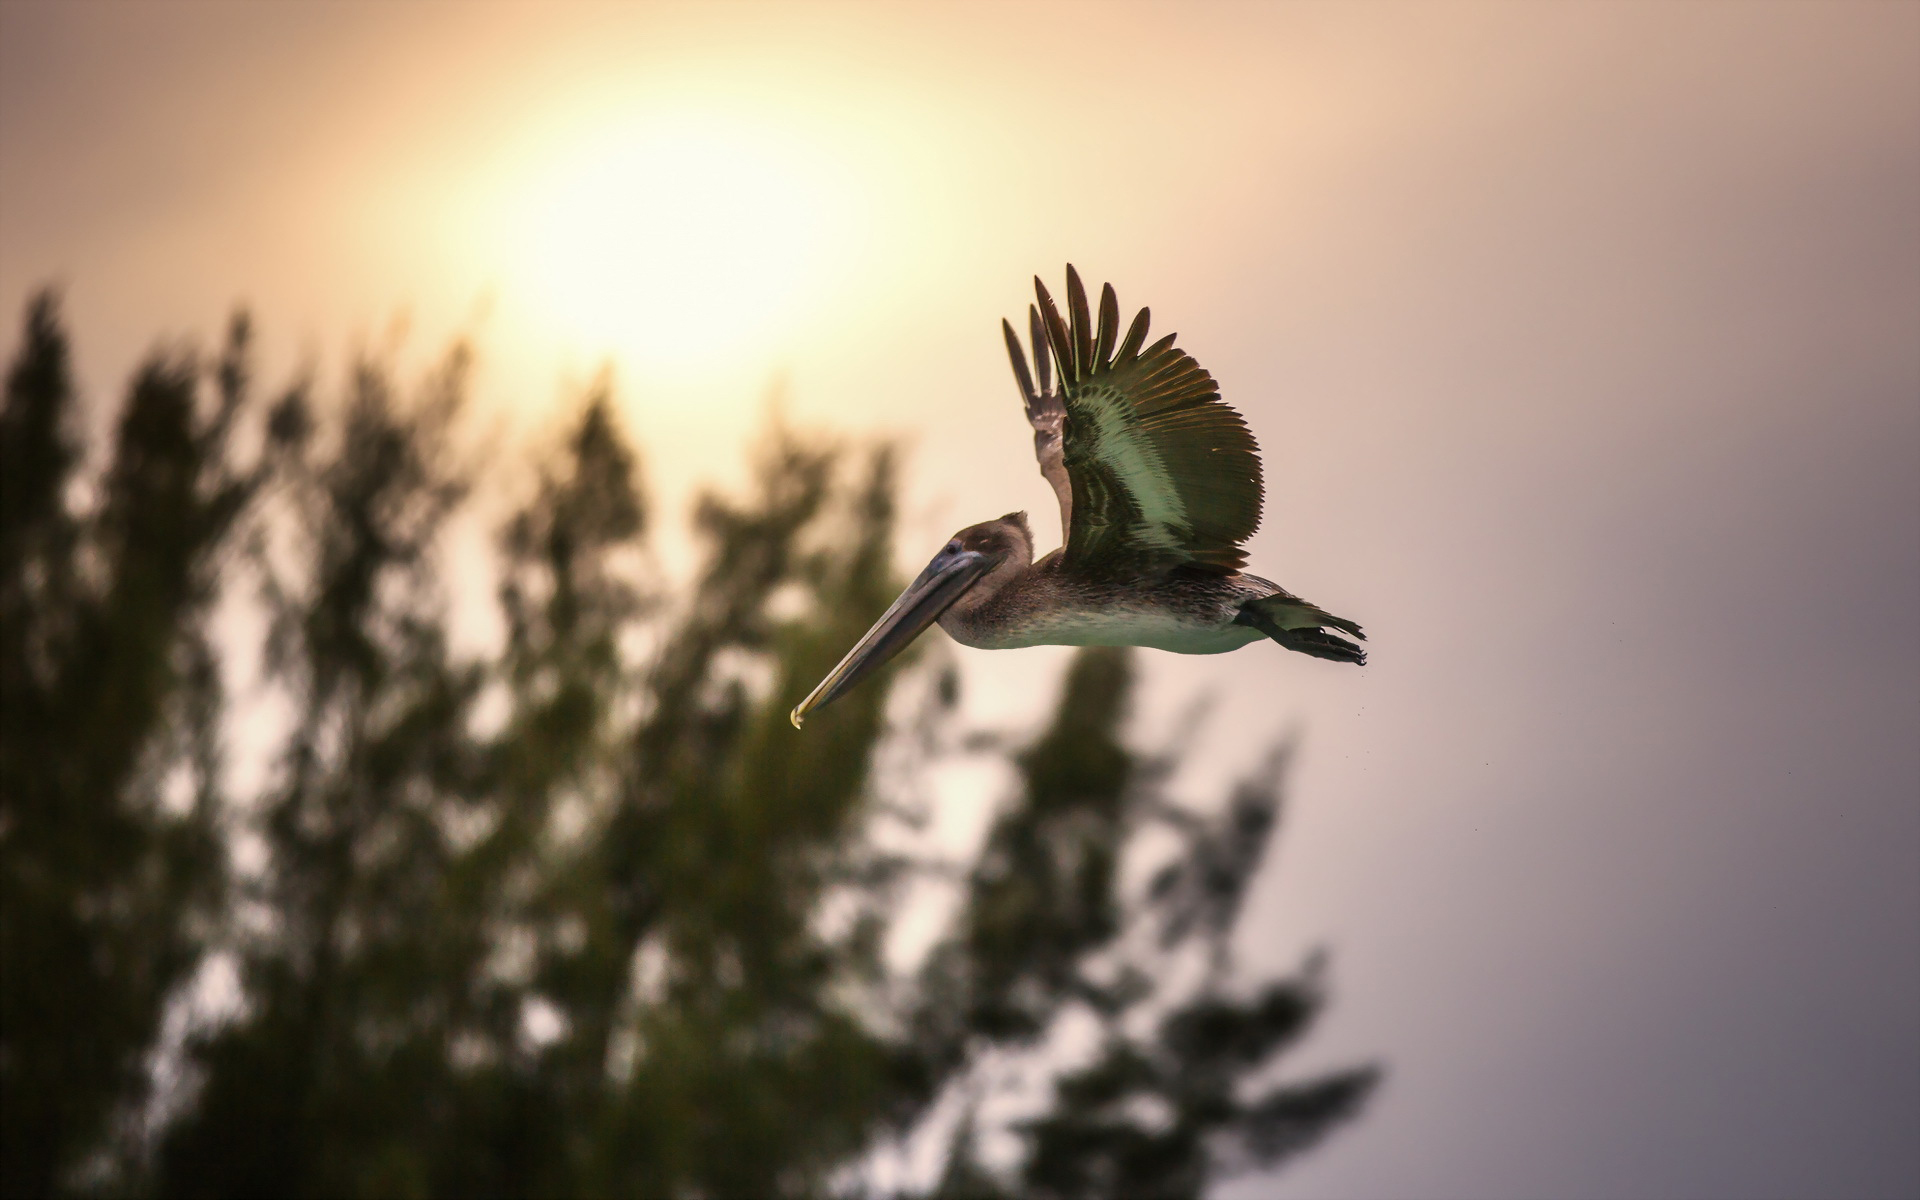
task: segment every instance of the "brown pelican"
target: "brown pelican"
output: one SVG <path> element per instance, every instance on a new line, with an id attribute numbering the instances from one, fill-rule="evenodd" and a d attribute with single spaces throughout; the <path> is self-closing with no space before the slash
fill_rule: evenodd
<path id="1" fill-rule="evenodd" d="M 810 711 L 832 701 L 901 650 L 935 620 L 962 645 L 990 649 L 1046 645 L 1137 645 L 1190 654 L 1221 653 L 1267 637 L 1291 650 L 1337 662 L 1365 663 L 1365 651 L 1333 630 L 1365 640 L 1361 628 L 1240 569 L 1246 561 L 1242 545 L 1259 525 L 1264 488 L 1257 444 L 1239 414 L 1220 400 L 1214 379 L 1167 336 L 1145 347 L 1150 311 L 1142 308 L 1121 339 L 1116 292 L 1103 286 L 1096 326 L 1078 273 L 1068 265 L 1068 319 L 1063 320 L 1043 283 L 1035 278 L 1037 304 L 1030 307 L 1032 370 L 1013 326 L 1003 320 L 1007 348 L 1031 425 L 1039 467 L 1058 496 L 1065 546 L 1035 561 L 1027 515 L 1017 512 L 960 530 L 830 673 L 790 714 L 796 728 Z"/>

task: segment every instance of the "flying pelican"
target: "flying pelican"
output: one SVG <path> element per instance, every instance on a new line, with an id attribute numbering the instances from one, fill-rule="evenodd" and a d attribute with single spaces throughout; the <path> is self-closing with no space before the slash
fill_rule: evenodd
<path id="1" fill-rule="evenodd" d="M 1036 561 L 1026 513 L 1018 512 L 959 530 L 843 659 L 790 714 L 796 728 L 810 711 L 830 703 L 902 649 L 935 621 L 963 646 L 993 649 L 1046 645 L 1136 645 L 1189 654 L 1220 654 L 1266 637 L 1295 652 L 1362 665 L 1366 653 L 1334 630 L 1365 640 L 1360 626 L 1301 599 L 1266 579 L 1241 572 L 1245 542 L 1259 525 L 1264 488 L 1256 441 L 1238 413 L 1220 400 L 1215 380 L 1167 336 L 1144 348 L 1150 312 L 1143 307 L 1120 339 L 1118 301 L 1112 285 L 1103 286 L 1096 327 L 1077 271 L 1067 266 L 1068 320 L 1063 320 L 1044 284 L 1035 277 L 1037 304 L 1029 307 L 1033 369 L 1013 327 L 1003 320 L 1006 343 L 1031 426 L 1039 468 L 1058 496 L 1065 546 Z"/>

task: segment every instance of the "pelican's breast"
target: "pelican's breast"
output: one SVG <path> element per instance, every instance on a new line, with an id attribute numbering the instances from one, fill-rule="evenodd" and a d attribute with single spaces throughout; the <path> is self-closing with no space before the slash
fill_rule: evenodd
<path id="1" fill-rule="evenodd" d="M 984 649 L 1007 649 L 1041 645 L 1133 645 L 1186 654 L 1210 654 L 1230 651 L 1260 639 L 1263 635 L 1251 627 L 1232 622 L 1238 605 L 1137 592 L 1125 588 L 1090 589 L 1049 587 L 1018 590 L 970 611 L 950 611 L 939 623 L 961 644 Z"/>

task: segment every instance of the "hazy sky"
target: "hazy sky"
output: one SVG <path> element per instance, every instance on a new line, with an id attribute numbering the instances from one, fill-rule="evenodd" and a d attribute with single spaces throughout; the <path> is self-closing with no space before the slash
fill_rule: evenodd
<path id="1" fill-rule="evenodd" d="M 481 400 L 504 421 L 534 425 L 609 360 L 654 480 L 670 494 L 733 477 L 775 379 L 800 423 L 914 439 L 904 559 L 928 555 L 951 528 L 1027 506 L 1044 542 L 1055 531 L 996 329 L 1069 260 L 1178 331 L 1262 439 L 1270 494 L 1253 568 L 1368 626 L 1373 663 L 1359 671 L 1258 647 L 1211 659 L 1152 655 L 1138 724 L 1150 736 L 1202 692 L 1218 704 L 1190 786 L 1205 795 L 1290 728 L 1303 735 L 1292 808 L 1241 948 L 1249 970 L 1285 968 L 1316 943 L 1333 947 L 1334 1006 L 1295 1069 L 1381 1058 L 1391 1074 L 1368 1117 L 1283 1175 L 1226 1186 L 1226 1196 L 1914 1196 L 1920 1189 L 1920 4 L 722 6 L 0 3 L 0 304 L 14 312 L 38 282 L 62 283 L 87 391 L 106 401 L 158 335 L 210 338 L 236 301 L 255 307 L 272 377 L 383 340 L 403 311 L 423 357 L 461 330 L 481 340 Z M 1042 711 L 1060 651 L 962 652 L 975 719 L 1012 726 Z M 955 794 L 951 820 L 977 828 L 989 794 Z"/>

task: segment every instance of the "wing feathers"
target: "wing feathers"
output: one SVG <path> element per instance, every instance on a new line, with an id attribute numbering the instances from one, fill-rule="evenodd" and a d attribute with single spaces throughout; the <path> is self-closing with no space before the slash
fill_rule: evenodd
<path id="1" fill-rule="evenodd" d="M 1003 332 L 1016 378 L 1024 399 L 1027 417 L 1034 431 L 1035 454 L 1042 473 L 1054 490 L 1060 507 L 1063 535 L 1072 528 L 1072 487 L 1064 460 L 1064 437 L 1066 410 L 1063 395 L 1052 388 L 1048 340 L 1041 336 L 1043 321 L 1038 309 L 1030 307 L 1030 326 L 1033 332 L 1034 369 L 1038 376 L 1038 388 L 1028 369 L 1024 350 L 1010 322 L 1003 320 Z"/>
<path id="2" fill-rule="evenodd" d="M 1149 330 L 1150 310 L 1140 309 L 1116 350 L 1119 304 L 1112 285 L 1103 285 L 1096 325 L 1081 278 L 1068 267 L 1066 320 L 1041 280 L 1035 279 L 1036 301 L 1029 314 L 1038 387 L 1035 391 L 1010 324 L 1004 327 L 1024 395 L 1028 396 L 1042 470 L 1061 497 L 1067 562 L 1083 570 L 1174 569 L 1182 565 L 1225 572 L 1244 563 L 1243 543 L 1258 526 L 1263 492 L 1257 444 L 1240 415 L 1220 401 L 1214 379 L 1166 335 L 1141 351 Z M 1049 358 L 1061 366 L 1056 391 Z"/>
<path id="3" fill-rule="evenodd" d="M 1046 393 L 1052 391 L 1051 374 L 1052 357 L 1048 349 L 1046 333 L 1039 310 L 1030 304 L 1030 336 L 1033 347 L 1037 379 L 1040 393 Z"/>
<path id="4" fill-rule="evenodd" d="M 1003 331 L 1013 370 L 1029 415 L 1040 402 L 1027 366 L 1025 353 L 1010 322 L 1003 319 Z"/>
<path id="5" fill-rule="evenodd" d="M 1055 360 L 1060 366 L 1062 386 L 1077 375 L 1071 339 L 1066 324 L 1062 319 L 1053 299 L 1037 276 L 1035 282 L 1039 311 L 1047 333 L 1047 340 Z"/>
<path id="6" fill-rule="evenodd" d="M 1148 330 L 1150 318 L 1150 309 L 1143 307 L 1136 316 L 1115 357 L 1115 365 L 1126 365 L 1136 356 Z"/>
<path id="7" fill-rule="evenodd" d="M 1117 297 L 1111 284 L 1105 284 L 1102 289 L 1097 337 L 1092 360 L 1097 367 L 1104 367 L 1112 362 L 1111 356 L 1118 330 L 1118 308 Z"/>
<path id="8" fill-rule="evenodd" d="M 1070 265 L 1067 276 L 1070 325 L 1072 337 L 1074 377 L 1078 378 L 1090 374 L 1093 368 L 1093 337 L 1086 292 L 1076 271 Z"/>

